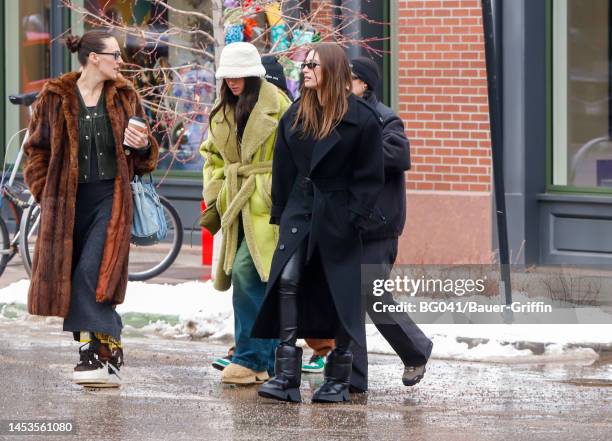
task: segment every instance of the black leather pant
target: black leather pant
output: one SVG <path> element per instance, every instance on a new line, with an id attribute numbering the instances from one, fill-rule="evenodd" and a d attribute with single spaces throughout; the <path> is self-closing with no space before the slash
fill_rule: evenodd
<path id="1" fill-rule="evenodd" d="M 304 239 L 287 262 L 280 275 L 278 288 L 279 294 L 280 330 L 280 338 L 281 344 L 295 345 L 297 339 L 298 323 L 298 303 L 297 298 L 301 277 L 306 266 L 306 257 L 308 240 Z M 350 336 L 340 323 L 336 337 L 336 348 L 343 351 L 348 350 L 351 340 Z"/>

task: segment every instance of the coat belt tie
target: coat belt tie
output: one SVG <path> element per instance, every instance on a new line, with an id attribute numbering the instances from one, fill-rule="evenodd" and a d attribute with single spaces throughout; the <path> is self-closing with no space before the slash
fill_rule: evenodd
<path id="1" fill-rule="evenodd" d="M 312 204 L 312 211 L 315 215 L 312 216 L 307 249 L 307 262 L 311 259 L 315 249 L 322 226 L 323 217 L 322 214 L 326 212 L 326 200 L 323 193 L 348 191 L 348 182 L 346 178 L 318 178 L 313 180 L 309 177 L 299 175 L 297 181 L 299 186 L 301 187 L 305 194 L 313 197 Z"/>
<path id="2" fill-rule="evenodd" d="M 272 161 L 266 161 L 264 162 L 249 164 L 243 164 L 239 162 L 227 164 L 224 169 L 225 176 L 226 196 L 226 204 L 227 208 L 221 219 L 221 226 L 223 230 L 224 238 L 224 250 L 223 268 L 226 274 L 230 274 L 238 247 L 238 239 L 239 227 L 238 216 L 256 189 L 256 174 L 266 174 L 272 172 Z"/>

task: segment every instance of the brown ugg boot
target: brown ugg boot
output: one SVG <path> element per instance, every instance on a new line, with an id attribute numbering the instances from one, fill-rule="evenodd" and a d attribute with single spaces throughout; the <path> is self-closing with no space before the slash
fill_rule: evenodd
<path id="1" fill-rule="evenodd" d="M 222 382 L 228 384 L 250 385 L 251 384 L 260 384 L 269 379 L 267 371 L 257 372 L 248 368 L 231 362 L 222 372 Z"/>

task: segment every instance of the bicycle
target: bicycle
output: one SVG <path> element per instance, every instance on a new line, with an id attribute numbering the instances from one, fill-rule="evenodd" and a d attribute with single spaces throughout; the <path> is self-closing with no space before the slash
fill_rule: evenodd
<path id="1" fill-rule="evenodd" d="M 0 275 L 2 275 L 7 265 L 17 253 L 21 253 L 19 246 L 21 233 L 20 228 L 21 219 L 24 211 L 33 200 L 27 188 L 22 183 L 16 182 L 16 175 L 23 156 L 23 147 L 29 134 L 25 128 L 25 136 L 11 172 L 8 182 L 4 183 L 7 171 L 6 168 L 6 157 L 3 165 L 2 178 L 0 182 L 0 209 L 6 200 L 15 220 L 15 230 L 11 239 L 7 225 L 4 219 L 0 215 Z M 9 96 L 9 101 L 15 105 L 23 105 L 28 106 L 30 117 L 31 115 L 31 106 L 37 97 L 37 93 L 28 93 L 25 94 Z M 20 130 L 11 137 L 7 145 L 7 150 L 14 138 L 24 130 Z M 21 195 L 28 196 L 28 201 L 21 199 Z"/>
<path id="2" fill-rule="evenodd" d="M 160 200 L 162 204 L 168 226 L 168 233 L 165 239 L 155 244 L 144 246 L 139 246 L 132 243 L 130 247 L 130 254 L 128 268 L 128 281 L 143 281 L 158 276 L 170 267 L 177 257 L 182 246 L 183 236 L 182 224 L 177 211 L 166 197 L 160 196 Z M 40 206 L 34 203 L 28 206 L 24 212 L 21 222 L 21 236 L 26 239 L 20 242 L 20 252 L 24 261 L 24 265 L 29 276 L 31 276 L 32 260 L 35 244 L 34 239 L 37 235 L 40 221 Z M 143 248 L 147 248 L 146 254 L 139 251 Z"/>
<path id="3" fill-rule="evenodd" d="M 147 253 L 139 252 L 144 247 L 131 244 L 128 268 L 128 281 L 144 281 L 159 275 L 169 268 L 178 256 L 183 243 L 183 227 L 178 213 L 169 200 L 160 195 L 160 200 L 162 204 L 168 226 L 168 233 L 163 241 L 146 246 Z M 29 200 L 21 206 L 21 214 L 18 226 L 19 230 L 12 242 L 17 246 L 27 273 L 31 278 L 32 263 L 40 219 L 40 207 L 31 196 Z M 36 97 L 34 93 L 34 99 L 24 98 L 31 94 L 10 97 L 12 103 L 31 106 Z M 27 139 L 27 131 L 13 170 L 13 176 L 20 165 L 23 154 L 23 146 Z M 3 220 L 0 224 L 0 230 L 2 229 Z M 6 255 L 2 254 L 1 261 Z"/>

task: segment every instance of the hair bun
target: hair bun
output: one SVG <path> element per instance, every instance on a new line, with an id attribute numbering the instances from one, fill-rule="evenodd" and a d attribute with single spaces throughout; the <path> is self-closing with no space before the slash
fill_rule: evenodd
<path id="1" fill-rule="evenodd" d="M 80 49 L 81 43 L 81 37 L 73 35 L 68 35 L 65 39 L 65 43 L 68 48 L 72 53 L 76 52 Z"/>

